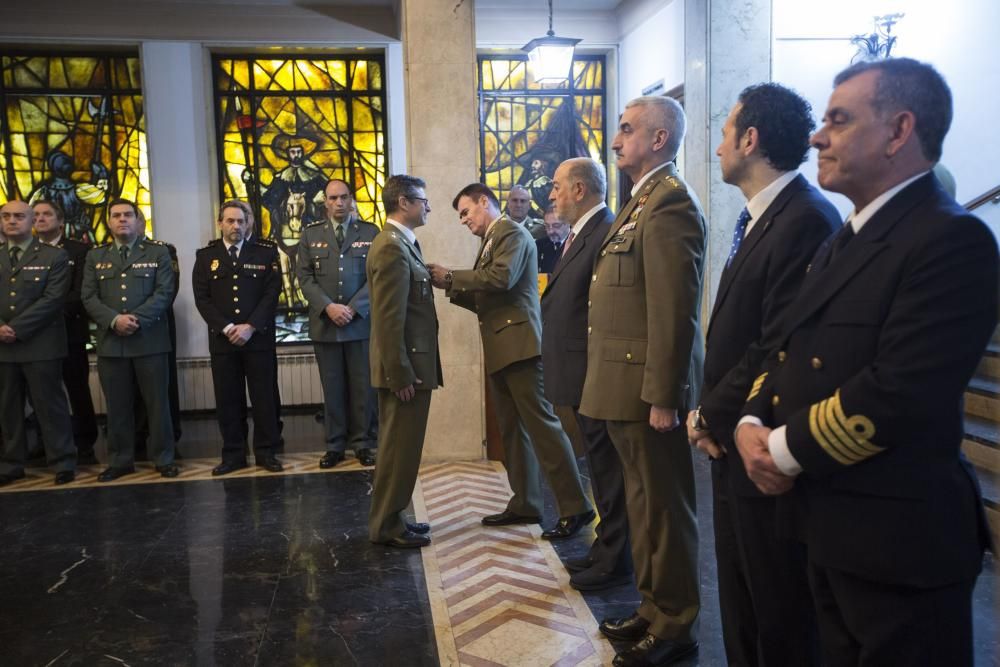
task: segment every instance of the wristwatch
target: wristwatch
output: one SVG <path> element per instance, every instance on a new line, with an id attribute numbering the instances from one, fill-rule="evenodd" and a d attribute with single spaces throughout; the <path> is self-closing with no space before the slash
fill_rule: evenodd
<path id="1" fill-rule="evenodd" d="M 453 271 L 449 270 L 446 274 L 444 278 L 445 283 L 449 286 L 451 286 L 453 282 Z"/>

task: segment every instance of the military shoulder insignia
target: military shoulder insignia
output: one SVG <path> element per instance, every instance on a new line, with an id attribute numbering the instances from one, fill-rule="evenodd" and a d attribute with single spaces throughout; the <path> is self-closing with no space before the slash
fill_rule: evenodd
<path id="1" fill-rule="evenodd" d="M 223 242 L 221 238 L 216 238 L 211 240 L 210 240 L 206 246 L 205 247 L 207 248 L 215 246 Z"/>
<path id="2" fill-rule="evenodd" d="M 674 175 L 669 175 L 664 178 L 665 182 L 675 188 L 682 188 L 681 184 Z"/>
<path id="3" fill-rule="evenodd" d="M 324 220 L 320 220 L 311 223 L 307 225 L 306 226 L 307 229 L 325 224 L 327 222 Z"/>
<path id="4" fill-rule="evenodd" d="M 258 238 L 256 237 L 252 239 L 251 238 L 251 242 L 259 246 L 270 248 L 274 248 L 278 245 L 273 241 L 268 239 Z"/>
<path id="5" fill-rule="evenodd" d="M 143 240 L 143 243 L 147 243 L 160 246 L 164 246 L 165 247 L 170 245 L 163 241 L 158 240 L 154 239 L 147 238 Z"/>

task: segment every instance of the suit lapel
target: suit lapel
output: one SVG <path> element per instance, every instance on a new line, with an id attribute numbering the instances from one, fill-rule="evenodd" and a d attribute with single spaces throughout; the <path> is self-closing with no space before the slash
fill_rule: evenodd
<path id="1" fill-rule="evenodd" d="M 870 263 L 876 255 L 891 245 L 884 239 L 898 222 L 923 201 L 937 186 L 933 175 L 929 174 L 906 187 L 881 208 L 862 228 L 855 238 L 841 250 L 833 261 L 822 269 L 812 269 L 816 274 L 806 281 L 795 303 L 796 307 L 790 314 L 786 332 L 791 332 L 825 305 L 859 271 Z M 828 244 L 824 251 L 829 252 Z"/>
<path id="2" fill-rule="evenodd" d="M 546 292 L 555 282 L 561 273 L 564 266 L 569 264 L 576 256 L 584 250 L 591 237 L 604 222 L 610 214 L 610 210 L 605 206 L 592 216 L 590 220 L 585 224 L 580 233 L 573 241 L 567 250 L 565 255 L 559 258 L 546 286 Z M 594 242 L 603 242 L 603 239 L 594 239 Z"/>

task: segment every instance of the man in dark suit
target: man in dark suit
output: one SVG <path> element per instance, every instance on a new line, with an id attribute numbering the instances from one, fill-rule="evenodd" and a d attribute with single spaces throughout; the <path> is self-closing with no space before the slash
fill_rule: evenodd
<path id="1" fill-rule="evenodd" d="M 750 478 L 766 494 L 784 494 L 794 485 L 799 493 L 796 529 L 806 541 L 810 584 L 818 616 L 823 662 L 828 665 L 973 665 L 971 595 L 989 537 L 975 474 L 961 453 L 963 393 L 998 322 L 998 253 L 992 232 L 945 193 L 931 170 L 939 158 L 953 112 L 948 85 L 930 65 L 903 58 L 855 64 L 838 75 L 821 128 L 811 137 L 819 159 L 819 184 L 847 196 L 856 207 L 834 239 L 820 247 L 798 295 L 783 315 L 783 334 L 752 387 L 735 439 Z"/>
<path id="2" fill-rule="evenodd" d="M 713 506 L 716 556 L 723 635 L 729 665 L 802 666 L 819 663 L 814 611 L 808 589 L 804 545 L 776 532 L 776 499 L 763 495 L 747 477 L 732 437 L 746 396 L 768 351 L 776 344 L 781 314 L 797 293 L 816 248 L 834 231 L 840 221 L 836 209 L 796 171 L 808 154 L 810 133 L 815 127 L 809 102 L 778 84 L 766 83 L 745 88 L 726 120 L 718 150 L 723 181 L 739 188 L 748 200 L 735 226 L 731 250 L 723 271 L 707 334 L 703 389 L 700 408 L 688 414 L 688 439 L 712 458 Z"/>
<path id="3" fill-rule="evenodd" d="M 56 469 L 55 484 L 66 484 L 75 478 L 76 458 L 68 405 L 62 386 L 62 363 L 66 353 L 66 328 L 63 316 L 63 303 L 70 284 L 71 273 L 65 251 L 41 242 L 32 236 L 33 211 L 24 201 L 12 200 L 0 208 L 0 222 L 6 241 L 0 244 L 0 278 L 4 286 L 0 294 L 0 423 L 4 436 L 0 457 L 0 487 L 24 477 L 24 465 L 27 452 L 24 411 L 28 391 L 33 398 L 48 463 Z"/>
<path id="4" fill-rule="evenodd" d="M 198 251 L 192 277 L 192 285 L 196 306 L 209 327 L 209 339 L 217 412 L 223 443 L 221 463 L 211 473 L 218 476 L 246 467 L 246 446 L 245 395 L 249 392 L 254 424 L 254 452 L 256 465 L 272 472 L 279 472 L 284 468 L 274 455 L 280 439 L 276 408 L 274 404 L 275 342 L 274 318 L 281 285 L 276 245 L 268 241 L 245 241 L 245 234 L 253 225 L 252 209 L 243 201 L 231 200 L 221 206 L 218 222 L 223 242 L 210 244 Z"/>
<path id="5" fill-rule="evenodd" d="M 462 223 L 483 241 L 473 269 L 453 271 L 430 263 L 434 285 L 446 289 L 453 303 L 477 313 L 483 343 L 485 363 L 503 441 L 507 474 L 513 494 L 504 512 L 483 517 L 483 525 L 496 526 L 540 522 L 543 501 L 540 480 L 540 466 L 551 485 L 561 517 L 555 526 L 541 534 L 546 539 L 561 539 L 573 535 L 596 516 L 585 496 L 571 444 L 543 391 L 541 358 L 541 320 L 537 281 L 536 248 L 527 230 L 500 213 L 499 204 L 492 190 L 477 182 L 462 189 L 452 202 Z"/>
<path id="6" fill-rule="evenodd" d="M 443 383 L 437 336 L 438 326 L 431 282 L 414 230 L 425 224 L 430 208 L 423 179 L 396 174 L 388 179 L 382 191 L 387 218 L 386 225 L 373 242 L 367 263 L 372 328 L 371 379 L 379 394 L 379 429 L 384 439 L 376 469 L 369 520 L 369 538 L 372 542 L 398 548 L 423 547 L 430 543 L 428 523 L 407 523 L 404 512 L 410 503 L 418 474 L 432 392 Z"/>
<path id="7" fill-rule="evenodd" d="M 604 166 L 589 158 L 573 158 L 562 163 L 555 171 L 550 195 L 555 216 L 567 229 L 563 250 L 541 298 L 542 324 L 542 354 L 545 396 L 553 405 L 570 406 L 584 437 L 593 493 L 600 517 L 595 539 L 586 557 L 565 563 L 571 572 L 570 585 L 580 590 L 598 590 L 630 582 L 632 566 L 628 540 L 628 526 L 621 462 L 608 435 L 605 423 L 579 414 L 579 408 L 587 367 L 587 343 L 588 295 L 595 260 L 614 216 L 604 202 L 607 187 Z"/>
<path id="8" fill-rule="evenodd" d="M 100 482 L 110 482 L 134 471 L 135 453 L 134 383 L 138 384 L 148 417 L 150 437 L 150 458 L 163 478 L 173 478 L 180 474 L 174 459 L 174 439 L 170 413 L 168 352 L 171 348 L 167 321 L 176 275 L 170 253 L 165 244 L 145 237 L 138 206 L 130 200 L 116 199 L 109 203 L 109 225 L 113 241 L 89 250 L 86 259 L 81 296 L 87 312 L 97 325 L 98 370 L 107 405 L 109 467 L 98 476 Z"/>
<path id="9" fill-rule="evenodd" d="M 697 650 L 696 627 L 700 610 L 694 475 L 691 453 L 681 421 L 699 394 L 703 358 L 699 312 L 705 252 L 705 221 L 697 198 L 678 175 L 673 163 L 683 139 L 686 121 L 680 105 L 670 97 L 640 97 L 626 104 L 613 145 L 619 168 L 635 182 L 631 198 L 618 214 L 601 247 L 591 279 L 586 378 L 579 412 L 593 419 L 605 420 L 612 441 L 622 460 L 632 555 L 642 602 L 635 613 L 625 618 L 606 618 L 599 627 L 608 638 L 635 642 L 615 657 L 615 666 L 659 665 L 682 659 Z"/>
<path id="10" fill-rule="evenodd" d="M 538 259 L 538 273 L 543 274 L 551 274 L 563 252 L 563 247 L 570 232 L 570 225 L 565 221 L 561 220 L 554 209 L 550 206 L 544 217 L 545 236 L 535 241 Z"/>
<path id="11" fill-rule="evenodd" d="M 326 452 L 320 461 L 320 468 L 330 468 L 344 460 L 347 447 L 353 449 L 360 463 L 367 466 L 374 465 L 377 436 L 372 430 L 376 397 L 370 383 L 369 350 L 370 333 L 368 288 L 365 270 L 366 258 L 372 242 L 379 231 L 378 227 L 351 216 L 352 196 L 346 182 L 335 179 L 328 182 L 325 189 L 326 220 L 314 222 L 304 229 L 299 243 L 296 271 L 301 289 L 309 304 L 309 333 L 313 343 L 323 391 Z"/>
<path id="12" fill-rule="evenodd" d="M 89 357 L 86 347 L 89 336 L 89 322 L 80 297 L 85 258 L 90 246 L 86 244 L 66 237 L 64 233 L 64 213 L 60 205 L 50 201 L 40 200 L 33 203 L 34 229 L 39 240 L 67 251 L 71 276 L 70 287 L 65 300 L 64 313 L 67 332 L 67 355 L 63 361 L 63 379 L 72 412 L 72 424 L 74 441 L 77 448 L 77 462 L 85 464 L 97 463 L 94 448 L 98 434 L 97 422 L 89 384 Z"/>

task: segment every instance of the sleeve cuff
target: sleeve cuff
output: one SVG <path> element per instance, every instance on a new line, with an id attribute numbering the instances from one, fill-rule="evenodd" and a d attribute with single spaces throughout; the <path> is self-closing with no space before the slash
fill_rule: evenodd
<path id="1" fill-rule="evenodd" d="M 234 323 L 229 323 L 222 329 L 222 333 L 224 334 L 228 334 L 230 330 L 234 327 Z"/>
<path id="2" fill-rule="evenodd" d="M 790 452 L 787 441 L 787 433 L 785 425 L 771 431 L 768 438 L 768 449 L 777 467 L 785 474 L 789 476 L 797 476 L 803 471 L 802 467 Z"/>

